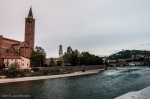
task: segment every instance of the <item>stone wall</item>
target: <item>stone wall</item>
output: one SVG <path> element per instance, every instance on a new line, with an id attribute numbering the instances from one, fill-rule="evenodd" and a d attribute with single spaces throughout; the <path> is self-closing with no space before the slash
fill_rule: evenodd
<path id="1" fill-rule="evenodd" d="M 45 70 L 52 71 L 63 71 L 61 72 L 66 71 L 72 71 L 70 72 L 82 71 L 84 68 L 85 71 L 88 70 L 103 69 L 104 69 L 104 65 L 96 65 L 94 66 L 63 66 L 49 67 L 37 67 L 41 70 Z"/>

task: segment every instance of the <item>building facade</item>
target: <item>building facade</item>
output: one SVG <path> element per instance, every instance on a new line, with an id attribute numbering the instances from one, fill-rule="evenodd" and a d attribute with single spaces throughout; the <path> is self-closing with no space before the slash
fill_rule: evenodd
<path id="1" fill-rule="evenodd" d="M 22 69 L 30 69 L 30 59 L 25 57 L 19 56 L 21 57 L 9 57 L 4 59 L 5 68 L 9 68 L 11 64 L 17 62 L 19 65 L 21 70 Z"/>
<path id="2" fill-rule="evenodd" d="M 3 64 L 8 65 L 3 61 L 6 61 L 7 58 L 8 60 L 11 56 L 11 59 L 15 58 L 14 59 L 22 57 L 28 58 L 29 59 L 34 50 L 34 40 L 35 36 L 34 38 L 35 32 L 35 19 L 33 17 L 32 8 L 30 8 L 29 13 L 27 18 L 25 18 L 25 37 L 24 41 L 20 41 L 12 39 L 5 37 L 2 35 L 0 35 L 0 66 L 5 65 Z"/>

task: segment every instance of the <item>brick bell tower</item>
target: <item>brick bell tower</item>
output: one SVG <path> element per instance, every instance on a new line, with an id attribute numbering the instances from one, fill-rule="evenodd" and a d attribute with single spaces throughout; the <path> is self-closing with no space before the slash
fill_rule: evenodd
<path id="1" fill-rule="evenodd" d="M 31 6 L 28 14 L 28 16 L 29 17 L 25 18 L 25 40 L 29 45 L 31 48 L 33 52 L 34 50 L 34 45 L 35 31 L 35 19 L 33 17 L 32 9 Z M 32 52 L 31 51 L 31 53 L 32 53 Z"/>

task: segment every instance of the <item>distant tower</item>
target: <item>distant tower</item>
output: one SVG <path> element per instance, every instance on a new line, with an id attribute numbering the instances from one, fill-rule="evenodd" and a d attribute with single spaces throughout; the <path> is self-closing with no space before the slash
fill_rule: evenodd
<path id="1" fill-rule="evenodd" d="M 69 46 L 67 49 L 67 53 L 71 54 L 72 52 L 72 48 Z"/>
<path id="2" fill-rule="evenodd" d="M 31 6 L 28 14 L 28 16 L 29 17 L 25 18 L 25 41 L 28 43 L 32 50 L 34 50 L 34 41 L 35 27 L 35 19 L 33 17 L 32 10 Z"/>
<path id="3" fill-rule="evenodd" d="M 62 58 L 63 54 L 63 52 L 62 45 L 59 45 L 59 58 Z"/>

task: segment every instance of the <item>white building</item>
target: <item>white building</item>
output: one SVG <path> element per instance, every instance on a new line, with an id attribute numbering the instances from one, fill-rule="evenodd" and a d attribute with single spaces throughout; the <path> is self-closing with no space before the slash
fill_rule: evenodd
<path id="1" fill-rule="evenodd" d="M 20 66 L 21 69 L 30 69 L 30 59 L 29 59 L 25 57 L 21 56 L 19 57 L 8 57 L 4 59 L 4 63 L 7 69 L 8 68 L 9 68 L 11 64 L 17 62 Z"/>

